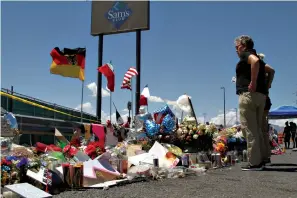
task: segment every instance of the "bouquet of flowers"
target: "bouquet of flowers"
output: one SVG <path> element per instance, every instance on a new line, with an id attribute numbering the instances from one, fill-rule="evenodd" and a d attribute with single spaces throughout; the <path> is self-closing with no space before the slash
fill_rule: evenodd
<path id="1" fill-rule="evenodd" d="M 225 136 L 221 136 L 217 138 L 213 146 L 214 151 L 218 152 L 223 156 L 224 156 L 227 150 L 227 138 Z"/>
<path id="2" fill-rule="evenodd" d="M 187 147 L 195 148 L 201 151 L 206 151 L 211 149 L 212 147 L 212 137 L 213 135 L 217 130 L 216 126 L 212 124 L 211 125 L 199 124 L 198 126 L 194 125 L 187 125 L 181 124 L 177 130 L 176 135 L 178 139 L 181 143 L 181 145 L 185 145 Z"/>
<path id="3" fill-rule="evenodd" d="M 89 143 L 87 147 L 86 147 L 84 151 L 87 155 L 93 159 L 102 154 L 105 152 L 104 144 L 103 144 L 100 142 L 93 142 Z"/>

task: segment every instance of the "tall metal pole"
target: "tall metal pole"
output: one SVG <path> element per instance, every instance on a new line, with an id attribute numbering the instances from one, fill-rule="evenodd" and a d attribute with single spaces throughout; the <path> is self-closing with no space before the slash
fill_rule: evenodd
<path id="1" fill-rule="evenodd" d="M 102 75 L 99 71 L 98 73 L 97 82 L 97 106 L 96 113 L 97 119 L 98 119 L 100 123 L 102 123 L 101 120 L 102 102 Z M 102 66 L 103 62 L 103 35 L 99 35 L 98 48 L 98 66 Z"/>
<path id="2" fill-rule="evenodd" d="M 225 94 L 225 87 L 221 87 L 222 90 L 223 88 L 223 93 L 224 107 L 224 128 L 226 128 L 226 107 Z"/>
<path id="3" fill-rule="evenodd" d="M 236 114 L 236 126 L 238 123 L 238 110 L 239 109 L 235 108 Z"/>
<path id="4" fill-rule="evenodd" d="M 131 118 L 131 123 L 132 123 L 134 111 L 133 110 L 134 101 L 133 98 L 133 84 L 132 77 L 130 81 L 131 85 L 131 115 L 132 113 Z"/>
<path id="5" fill-rule="evenodd" d="M 13 99 L 11 98 L 8 100 L 10 101 L 9 104 L 9 110 L 7 111 L 12 112 L 13 112 Z M 11 86 L 11 90 L 10 93 L 12 96 L 14 91 L 13 88 L 15 87 Z"/>
<path id="6" fill-rule="evenodd" d="M 136 81 L 135 98 L 135 115 L 139 114 L 139 110 L 140 104 L 139 105 L 140 95 L 140 91 L 141 73 L 141 30 L 136 30 L 136 69 L 138 73 L 138 75 L 136 77 Z"/>
<path id="7" fill-rule="evenodd" d="M 83 123 L 83 101 L 84 87 L 84 81 L 82 81 L 81 95 L 81 123 Z"/>
<path id="8" fill-rule="evenodd" d="M 110 92 L 110 121 L 112 124 L 112 92 Z M 116 121 L 117 123 L 117 120 Z"/>
<path id="9" fill-rule="evenodd" d="M 203 113 L 203 115 L 204 121 L 203 119 L 205 125 L 206 121 L 206 113 Z"/>

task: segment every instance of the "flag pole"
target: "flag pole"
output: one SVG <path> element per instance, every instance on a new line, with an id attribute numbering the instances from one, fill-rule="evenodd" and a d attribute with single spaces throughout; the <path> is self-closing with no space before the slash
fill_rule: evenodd
<path id="1" fill-rule="evenodd" d="M 110 122 L 112 123 L 111 117 L 112 113 L 112 92 L 110 90 Z"/>
<path id="2" fill-rule="evenodd" d="M 133 84 L 132 77 L 130 81 L 131 87 L 130 85 L 131 89 L 131 124 L 130 122 L 131 126 L 131 129 L 133 125 L 132 122 L 133 124 L 133 111 L 134 113 L 133 108 L 133 102 L 134 104 L 133 99 L 133 86 L 132 82 Z"/>
<path id="3" fill-rule="evenodd" d="M 83 123 L 83 100 L 84 86 L 84 79 L 82 82 L 81 95 L 81 123 Z"/>

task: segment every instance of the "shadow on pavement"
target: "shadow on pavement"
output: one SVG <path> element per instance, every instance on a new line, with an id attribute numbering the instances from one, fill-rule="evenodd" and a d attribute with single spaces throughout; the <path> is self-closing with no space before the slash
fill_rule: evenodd
<path id="1" fill-rule="evenodd" d="M 265 166 L 263 170 L 264 171 L 269 171 L 286 172 L 297 172 L 297 164 L 285 163 L 273 163 L 275 164 L 270 164 Z"/>

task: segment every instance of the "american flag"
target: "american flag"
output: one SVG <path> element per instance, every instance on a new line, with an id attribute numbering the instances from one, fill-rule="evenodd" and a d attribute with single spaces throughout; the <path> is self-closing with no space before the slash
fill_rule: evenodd
<path id="1" fill-rule="evenodd" d="M 138 75 L 138 73 L 136 69 L 132 67 L 130 68 L 129 69 L 126 73 L 125 73 L 123 82 L 122 83 L 121 89 L 127 89 L 132 90 L 131 85 L 131 78 L 136 75 Z"/>

